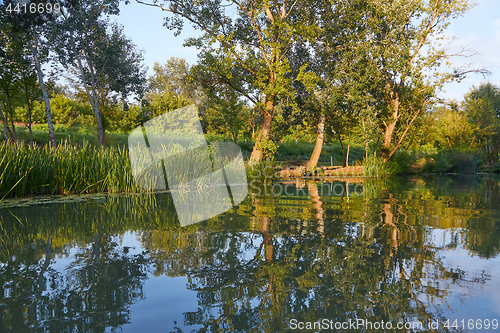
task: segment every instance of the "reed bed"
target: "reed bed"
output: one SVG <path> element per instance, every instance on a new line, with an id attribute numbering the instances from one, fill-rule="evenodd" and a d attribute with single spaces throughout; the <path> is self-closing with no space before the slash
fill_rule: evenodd
<path id="1" fill-rule="evenodd" d="M 0 200 L 5 197 L 13 197 L 28 196 L 40 194 L 75 194 L 109 192 L 135 192 L 144 191 L 136 185 L 131 170 L 127 148 L 109 147 L 97 147 L 85 142 L 79 146 L 74 146 L 65 141 L 53 149 L 33 147 L 20 143 L 0 143 Z"/>

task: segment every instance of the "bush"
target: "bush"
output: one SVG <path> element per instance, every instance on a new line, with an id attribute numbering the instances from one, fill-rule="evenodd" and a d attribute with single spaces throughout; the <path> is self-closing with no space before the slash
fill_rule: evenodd
<path id="1" fill-rule="evenodd" d="M 389 163 L 392 174 L 400 174 L 407 173 L 409 172 L 411 167 L 416 161 L 416 156 L 412 155 L 405 151 L 399 151 L 401 152 L 396 152 L 388 161 L 387 163 Z"/>
<path id="2" fill-rule="evenodd" d="M 465 152 L 454 150 L 441 150 L 436 154 L 430 155 L 426 160 L 425 164 L 421 170 L 422 172 L 437 173 L 459 173 L 468 174 L 476 172 L 479 160 L 476 156 L 469 152 Z"/>

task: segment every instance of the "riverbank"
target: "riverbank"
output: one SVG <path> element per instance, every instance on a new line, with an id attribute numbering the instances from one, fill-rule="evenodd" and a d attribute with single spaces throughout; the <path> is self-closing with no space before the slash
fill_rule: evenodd
<path id="1" fill-rule="evenodd" d="M 122 145 L 100 147 L 84 141 L 79 145 L 65 140 L 55 149 L 36 146 L 32 148 L 25 144 L 0 142 L 0 199 L 8 197 L 21 197 L 39 195 L 58 195 L 131 192 L 143 192 L 147 191 L 137 186 L 133 177 L 127 147 Z M 249 182 L 255 180 L 267 182 L 289 179 L 334 179 L 344 180 L 348 178 L 381 178 L 399 174 L 472 174 L 480 172 L 499 173 L 500 164 L 484 165 L 477 156 L 466 152 L 454 151 L 442 151 L 428 155 L 403 152 L 396 153 L 387 164 L 371 155 L 367 160 L 357 160 L 357 164 L 344 167 L 332 165 L 335 157 L 335 161 L 340 158 L 335 146 L 325 146 L 318 167 L 308 171 L 306 167 L 308 157 L 305 153 L 300 159 L 295 155 L 277 154 L 277 158 L 295 157 L 280 162 L 266 161 L 256 165 L 247 166 L 247 177 Z M 304 147 L 308 144 L 291 143 L 282 146 L 291 154 L 297 151 L 291 148 Z M 245 156 L 251 151 L 253 143 L 244 141 L 239 143 Z"/>

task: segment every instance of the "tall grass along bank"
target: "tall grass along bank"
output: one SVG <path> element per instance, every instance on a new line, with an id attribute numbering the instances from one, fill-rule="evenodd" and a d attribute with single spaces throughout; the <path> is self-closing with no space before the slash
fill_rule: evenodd
<path id="1" fill-rule="evenodd" d="M 76 194 L 106 192 L 139 191 L 132 175 L 127 148 L 107 147 L 98 147 L 91 145 L 87 142 L 80 146 L 72 146 L 68 142 L 64 142 L 54 149 L 36 147 L 32 148 L 24 144 L 13 144 L 2 142 L 0 146 L 0 198 L 18 196 L 26 196 L 40 194 Z"/>

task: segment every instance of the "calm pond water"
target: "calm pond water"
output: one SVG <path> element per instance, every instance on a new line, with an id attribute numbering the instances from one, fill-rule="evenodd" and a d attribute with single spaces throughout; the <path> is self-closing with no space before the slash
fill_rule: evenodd
<path id="1" fill-rule="evenodd" d="M 183 228 L 179 224 L 169 194 L 89 197 L 66 203 L 47 203 L 0 209 L 0 332 L 281 332 L 311 326 L 310 332 L 340 328 L 345 332 L 432 331 L 500 331 L 500 179 L 487 176 L 459 176 L 403 177 L 388 181 L 314 183 L 294 182 L 252 187 L 248 196 L 237 208 L 209 220 Z"/>

